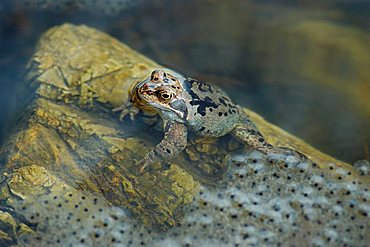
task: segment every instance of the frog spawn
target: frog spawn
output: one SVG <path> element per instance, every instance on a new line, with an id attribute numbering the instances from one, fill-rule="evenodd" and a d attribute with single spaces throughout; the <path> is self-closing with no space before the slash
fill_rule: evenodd
<path id="1" fill-rule="evenodd" d="M 122 209 L 108 206 L 102 198 L 78 192 L 65 193 L 61 196 L 51 194 L 19 205 L 18 210 L 25 215 L 31 223 L 37 223 L 36 236 L 21 239 L 22 243 L 27 246 L 37 240 L 43 246 L 69 246 L 123 246 L 243 246 L 247 245 L 254 246 L 268 245 L 275 246 L 299 246 L 303 245 L 318 246 L 366 246 L 369 240 L 369 216 L 370 210 L 368 184 L 363 184 L 365 180 L 359 180 L 350 172 L 333 165 L 326 170 L 318 168 L 314 165 L 296 159 L 292 156 L 272 155 L 266 156 L 256 151 L 235 155 L 230 162 L 230 168 L 223 182 L 214 187 L 202 187 L 191 206 L 185 209 L 184 216 L 179 225 L 163 233 L 143 226 Z"/>

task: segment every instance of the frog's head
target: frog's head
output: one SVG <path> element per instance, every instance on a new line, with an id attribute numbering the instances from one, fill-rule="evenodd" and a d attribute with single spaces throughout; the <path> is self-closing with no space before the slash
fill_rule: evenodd
<path id="1" fill-rule="evenodd" d="M 182 83 L 186 78 L 174 71 L 166 69 L 159 69 L 152 71 L 149 77 L 138 83 L 133 89 L 131 93 L 131 102 L 135 97 L 134 101 L 138 101 L 141 103 L 134 102 L 142 108 L 148 105 L 164 116 L 171 118 L 172 120 L 183 121 L 187 115 L 187 111 L 185 102 L 183 98 L 183 90 Z"/>

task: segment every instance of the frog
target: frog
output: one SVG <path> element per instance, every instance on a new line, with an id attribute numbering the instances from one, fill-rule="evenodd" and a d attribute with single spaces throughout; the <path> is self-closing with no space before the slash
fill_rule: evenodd
<path id="1" fill-rule="evenodd" d="M 129 90 L 129 94 L 128 101 L 119 107 L 113 109 L 113 112 L 120 112 L 120 120 L 129 115 L 132 121 L 140 111 L 151 115 L 158 115 L 162 119 L 163 135 L 163 139 L 149 152 L 140 160 L 136 164 L 139 168 L 140 173 L 144 173 L 145 169 L 150 165 L 156 162 L 167 161 L 171 160 L 186 148 L 188 136 L 190 132 L 198 136 L 217 138 L 229 134 L 250 148 L 266 154 L 293 153 L 301 159 L 307 159 L 304 155 L 288 148 L 275 147 L 268 142 L 240 105 L 234 103 L 226 93 L 218 87 L 195 79 L 189 78 L 171 69 L 163 68 L 153 69 L 147 77 L 140 81 L 134 82 Z"/>

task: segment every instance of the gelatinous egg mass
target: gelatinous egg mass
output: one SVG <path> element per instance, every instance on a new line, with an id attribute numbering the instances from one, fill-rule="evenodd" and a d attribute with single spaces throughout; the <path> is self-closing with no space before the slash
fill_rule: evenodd
<path id="1" fill-rule="evenodd" d="M 359 176 L 369 176 L 363 164 L 358 175 L 334 166 L 324 170 L 307 163 L 295 160 L 288 156 L 265 156 L 258 152 L 254 151 L 236 155 L 232 158 L 227 175 L 223 181 L 214 186 L 203 186 L 192 204 L 185 209 L 184 216 L 180 223 L 166 232 L 145 226 L 133 218 L 124 209 L 107 205 L 103 199 L 87 193 L 75 191 L 56 194 L 50 193 L 30 202 L 24 201 L 17 206 L 17 210 L 23 214 L 29 222 L 35 225 L 35 234 L 27 234 L 20 238 L 20 243 L 25 245 L 37 242 L 45 246 L 217 246 L 302 246 L 302 244 L 309 246 L 367 246 L 369 239 L 369 231 L 370 195 L 367 184 L 362 184 L 366 179 L 358 179 Z"/>

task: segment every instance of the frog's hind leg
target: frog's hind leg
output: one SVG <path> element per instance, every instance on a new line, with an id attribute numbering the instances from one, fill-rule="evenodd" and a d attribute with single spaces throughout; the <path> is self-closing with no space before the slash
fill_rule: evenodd
<path id="1" fill-rule="evenodd" d="M 267 142 L 256 126 L 252 123 L 250 119 L 246 115 L 241 117 L 240 121 L 235 126 L 231 132 L 232 135 L 241 142 L 254 149 L 266 154 L 271 152 L 273 148 L 273 146 Z"/>
<path id="2" fill-rule="evenodd" d="M 305 161 L 309 160 L 305 155 L 295 150 L 285 147 L 278 147 L 274 146 L 267 142 L 256 126 L 250 120 L 247 115 L 244 115 L 231 132 L 232 135 L 237 139 L 248 146 L 265 154 L 280 154 L 292 156 L 295 156 L 298 160 Z"/>

